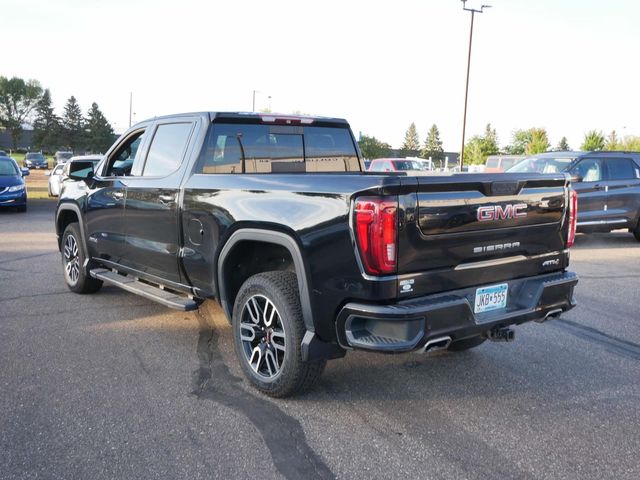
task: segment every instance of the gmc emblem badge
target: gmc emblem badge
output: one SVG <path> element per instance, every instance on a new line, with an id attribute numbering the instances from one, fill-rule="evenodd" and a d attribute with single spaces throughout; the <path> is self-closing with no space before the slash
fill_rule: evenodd
<path id="1" fill-rule="evenodd" d="M 526 207 L 527 209 L 527 204 L 523 203 L 517 204 L 508 204 L 504 206 L 498 205 L 477 207 L 477 220 L 481 222 L 499 220 L 504 220 L 525 217 L 527 216 Z"/>

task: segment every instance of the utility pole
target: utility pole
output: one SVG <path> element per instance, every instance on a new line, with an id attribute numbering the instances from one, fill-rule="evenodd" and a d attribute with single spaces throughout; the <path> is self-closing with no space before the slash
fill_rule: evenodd
<path id="1" fill-rule="evenodd" d="M 252 112 L 255 112 L 255 107 L 256 93 L 261 93 L 257 90 L 253 90 L 252 101 Z"/>
<path id="2" fill-rule="evenodd" d="M 132 92 L 130 92 L 130 96 L 129 111 L 129 128 L 131 127 L 132 123 Z"/>
<path id="3" fill-rule="evenodd" d="M 483 13 L 484 8 L 491 8 L 491 5 L 482 5 L 479 10 L 466 7 L 466 0 L 461 0 L 463 4 L 463 10 L 471 12 L 470 34 L 469 39 L 468 57 L 465 92 L 464 111 L 463 119 L 462 142 L 460 158 L 460 171 L 462 171 L 464 159 L 465 138 L 466 128 L 467 105 L 468 101 L 468 93 L 470 69 L 470 65 L 473 33 L 474 17 L 474 13 Z"/>

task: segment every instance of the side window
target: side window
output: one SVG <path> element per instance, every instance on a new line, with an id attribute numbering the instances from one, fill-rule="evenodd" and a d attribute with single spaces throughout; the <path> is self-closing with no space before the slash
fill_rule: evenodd
<path id="1" fill-rule="evenodd" d="M 582 160 L 572 169 L 572 174 L 576 174 L 582 177 L 582 182 L 595 182 L 603 180 L 602 169 L 602 162 L 600 159 L 590 158 Z"/>
<path id="2" fill-rule="evenodd" d="M 394 163 L 390 161 L 386 161 L 385 164 L 384 170 L 387 171 L 395 171 L 395 169 L 393 164 Z"/>
<path id="3" fill-rule="evenodd" d="M 616 180 L 635 179 L 640 177 L 637 165 L 630 159 L 620 158 L 608 159 L 607 164 L 608 174 L 609 180 Z"/>
<path id="4" fill-rule="evenodd" d="M 106 169 L 104 175 L 108 177 L 111 176 L 127 176 L 131 175 L 131 170 L 139 151 L 140 146 L 144 137 L 145 130 L 141 130 L 136 132 L 129 137 L 124 142 L 110 157 L 106 163 Z"/>
<path id="5" fill-rule="evenodd" d="M 149 149 L 142 176 L 165 176 L 177 170 L 182 162 L 193 124 L 194 123 L 172 123 L 170 124 L 161 124 L 158 126 Z"/>

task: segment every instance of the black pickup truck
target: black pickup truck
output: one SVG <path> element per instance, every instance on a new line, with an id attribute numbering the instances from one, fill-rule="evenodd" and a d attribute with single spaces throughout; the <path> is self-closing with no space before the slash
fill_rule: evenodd
<path id="1" fill-rule="evenodd" d="M 106 282 L 172 307 L 192 311 L 205 299 L 216 299 L 231 323 L 237 356 L 247 378 L 260 390 L 272 396 L 287 396 L 309 388 L 321 373 L 328 359 L 339 358 L 352 348 L 381 352 L 429 352 L 437 349 L 466 350 L 488 340 L 512 340 L 512 326 L 533 320 L 542 322 L 574 307 L 575 274 L 567 271 L 576 226 L 577 202 L 567 174 L 470 174 L 415 176 L 363 172 L 358 146 L 346 121 L 340 119 L 232 113 L 194 113 L 157 118 L 137 124 L 119 138 L 96 167 L 90 162 L 74 162 L 60 196 L 55 221 L 66 283 L 73 292 L 94 293 Z"/>

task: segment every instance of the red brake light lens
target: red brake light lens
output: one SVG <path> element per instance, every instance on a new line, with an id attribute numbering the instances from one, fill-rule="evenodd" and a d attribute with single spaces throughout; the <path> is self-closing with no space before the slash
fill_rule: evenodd
<path id="1" fill-rule="evenodd" d="M 576 231 L 577 225 L 578 201 L 577 192 L 571 188 L 570 192 L 569 207 L 569 225 L 567 239 L 567 249 L 573 246 L 575 242 Z"/>
<path id="2" fill-rule="evenodd" d="M 397 200 L 390 197 L 359 197 L 355 205 L 355 222 L 356 238 L 362 262 L 367 273 L 374 275 L 392 274 L 396 272 L 397 262 Z"/>

